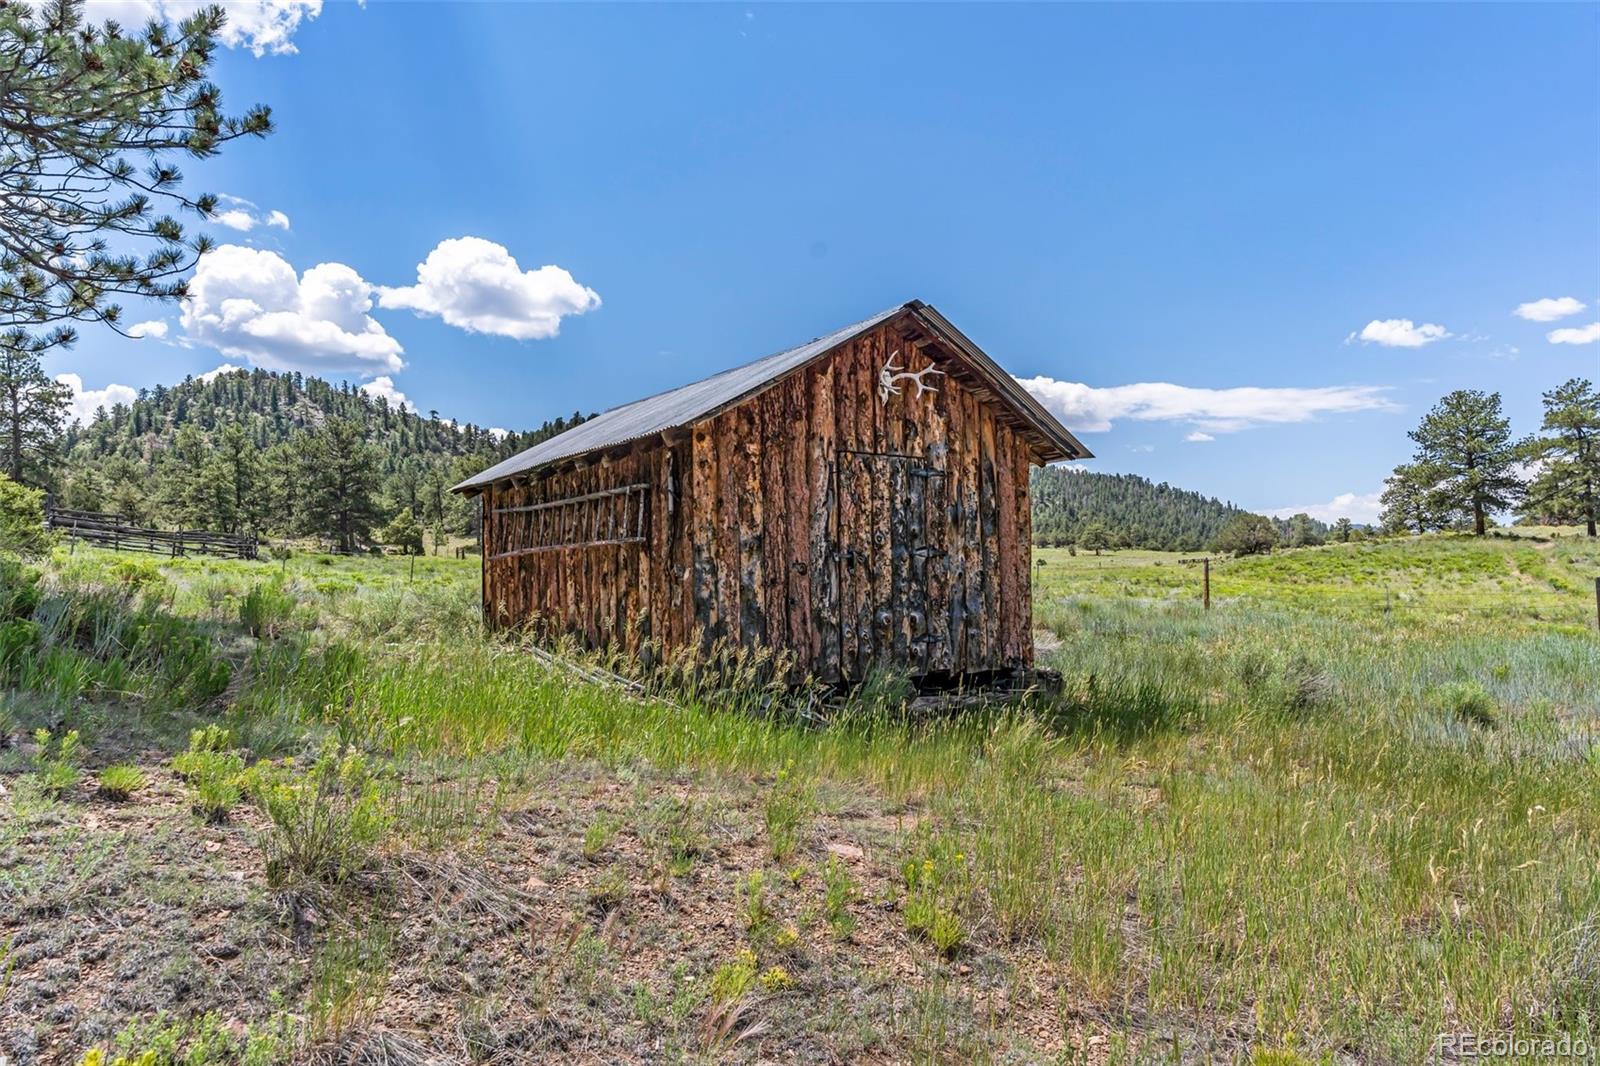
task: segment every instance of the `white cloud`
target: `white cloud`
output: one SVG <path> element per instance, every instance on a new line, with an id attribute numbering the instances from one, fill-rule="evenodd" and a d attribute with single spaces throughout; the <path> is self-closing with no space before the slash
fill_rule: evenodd
<path id="1" fill-rule="evenodd" d="M 1331 524 L 1341 518 L 1348 518 L 1356 524 L 1373 524 L 1377 522 L 1382 510 L 1380 491 L 1366 494 L 1343 493 L 1324 503 L 1283 507 L 1268 509 L 1264 513 L 1273 517 L 1286 518 L 1298 513 L 1304 513 L 1315 519 Z"/>
<path id="2" fill-rule="evenodd" d="M 255 226 L 256 220 L 248 211 L 241 209 L 232 209 L 218 212 L 212 216 L 211 221 L 229 228 L 246 233 Z"/>
<path id="3" fill-rule="evenodd" d="M 1197 430 L 1186 435 L 1184 439 L 1188 442 L 1210 442 L 1216 439 L 1212 434 Z"/>
<path id="4" fill-rule="evenodd" d="M 218 194 L 218 202 L 224 207 L 210 216 L 209 222 L 241 232 L 249 232 L 260 225 L 288 230 L 290 226 L 288 215 L 278 210 L 263 212 L 253 201 L 227 194 Z"/>
<path id="5" fill-rule="evenodd" d="M 488 427 L 486 431 L 494 440 L 502 440 L 509 435 L 509 431 L 500 427 Z"/>
<path id="6" fill-rule="evenodd" d="M 1558 298 L 1545 298 L 1521 304 L 1512 312 L 1516 316 L 1533 322 L 1549 322 L 1581 312 L 1587 307 L 1585 303 L 1573 297 L 1566 296 Z"/>
<path id="7" fill-rule="evenodd" d="M 415 409 L 408 399 L 395 385 L 392 378 L 387 375 L 382 375 L 359 387 L 361 391 L 375 398 L 385 398 L 392 408 L 405 405 Z"/>
<path id="8" fill-rule="evenodd" d="M 234 364 L 225 363 L 220 365 L 212 370 L 197 375 L 198 380 L 208 383 L 217 377 L 222 375 L 238 371 L 244 368 Z"/>
<path id="9" fill-rule="evenodd" d="M 188 338 L 262 367 L 320 373 L 351 371 L 367 375 L 402 369 L 402 346 L 368 315 L 376 290 L 345 264 L 325 263 L 310 268 L 297 278 L 290 264 L 274 252 L 224 244 L 200 257 L 180 317 Z"/>
<path id="10" fill-rule="evenodd" d="M 169 331 L 169 324 L 161 320 L 152 320 L 134 324 L 125 331 L 131 337 L 141 339 L 148 337 L 152 337 L 159 340 L 165 338 Z"/>
<path id="11" fill-rule="evenodd" d="M 1600 321 L 1581 327 L 1572 327 L 1553 330 L 1547 334 L 1548 342 L 1555 344 L 1569 344 L 1578 345 L 1592 343 L 1600 340 Z"/>
<path id="12" fill-rule="evenodd" d="M 420 314 L 437 315 L 447 323 L 474 332 L 493 334 L 523 340 L 557 336 L 562 316 L 582 314 L 601 306 L 598 293 L 578 283 L 566 269 L 551 265 L 524 271 L 504 246 L 476 237 L 462 237 L 441 241 L 417 267 L 417 285 L 379 290 L 379 300 L 382 307 L 410 309 Z"/>
<path id="13" fill-rule="evenodd" d="M 1326 414 L 1399 410 L 1387 396 L 1385 386 L 1338 386 L 1311 388 L 1242 387 L 1218 389 L 1190 387 L 1167 383 L 1141 383 L 1100 388 L 1041 376 L 1018 381 L 1074 431 L 1099 432 L 1109 430 L 1116 419 L 1187 422 L 1208 433 L 1228 433 L 1263 425 L 1301 423 Z"/>
<path id="14" fill-rule="evenodd" d="M 1356 339 L 1389 347 L 1419 347 L 1451 336 L 1445 327 L 1427 322 L 1419 326 L 1409 319 L 1372 320 L 1357 334 L 1353 334 L 1347 340 Z"/>
<path id="15" fill-rule="evenodd" d="M 291 39 L 302 23 L 316 18 L 322 10 L 322 0 L 228 0 L 226 21 L 219 35 L 221 42 L 229 48 L 245 47 L 258 57 L 268 54 L 294 54 L 297 50 Z M 207 4 L 207 0 L 92 0 L 85 13 L 90 22 L 116 21 L 127 33 L 138 32 L 152 20 L 176 24 Z M 43 8 L 47 0 L 25 0 L 35 11 Z"/>
<path id="16" fill-rule="evenodd" d="M 130 386 L 119 384 L 109 384 L 105 388 L 96 390 L 85 390 L 80 375 L 73 373 L 57 374 L 55 380 L 71 389 L 69 420 L 87 425 L 92 420 L 96 410 L 103 407 L 108 411 L 116 404 L 131 404 L 137 397 L 137 391 Z"/>

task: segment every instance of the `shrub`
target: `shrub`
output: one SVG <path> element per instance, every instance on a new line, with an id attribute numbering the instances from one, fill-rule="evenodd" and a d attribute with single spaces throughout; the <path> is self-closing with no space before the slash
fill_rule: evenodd
<path id="1" fill-rule="evenodd" d="M 908 931 L 925 939 L 944 957 L 950 958 L 957 954 L 965 943 L 965 929 L 960 917 L 948 898 L 955 889 L 954 883 L 964 871 L 964 856 L 958 852 L 952 860 L 937 861 L 932 857 L 908 861 L 902 868 L 907 894 L 904 909 L 905 923 Z"/>
<path id="2" fill-rule="evenodd" d="M 839 940 L 848 939 L 856 925 L 856 920 L 848 908 L 855 896 L 856 890 L 846 865 L 836 856 L 830 856 L 822 869 L 825 888 L 824 917 L 833 933 Z"/>
<path id="3" fill-rule="evenodd" d="M 1269 518 L 1244 512 L 1232 516 L 1217 535 L 1211 546 L 1211 551 L 1241 555 L 1265 554 L 1271 552 L 1279 540 L 1277 528 Z"/>
<path id="4" fill-rule="evenodd" d="M 31 620 L 16 618 L 0 624 L 0 675 L 16 670 L 26 662 L 26 657 L 40 646 L 42 639 L 42 631 L 39 625 Z"/>
<path id="5" fill-rule="evenodd" d="M 146 778 L 137 768 L 127 765 L 113 765 L 101 771 L 98 777 L 98 795 L 114 802 L 122 802 L 127 800 L 136 792 L 140 791 L 146 784 Z"/>
<path id="6" fill-rule="evenodd" d="M 195 813 L 208 823 L 215 824 L 224 822 L 243 796 L 242 776 L 244 772 L 243 758 L 237 752 L 206 752 L 197 754 L 189 765 L 191 805 Z"/>
<path id="7" fill-rule="evenodd" d="M 761 973 L 759 980 L 761 987 L 768 992 L 776 992 L 786 990 L 794 987 L 796 983 L 794 979 L 783 966 L 775 965 Z"/>
<path id="8" fill-rule="evenodd" d="M 0 473 L 0 550 L 26 557 L 43 555 L 49 551 L 54 539 L 45 526 L 42 491 L 26 487 Z"/>
<path id="9" fill-rule="evenodd" d="M 1476 680 L 1451 682 L 1434 692 L 1434 703 L 1466 724 L 1493 729 L 1498 723 L 1498 708 L 1492 695 Z"/>
<path id="10" fill-rule="evenodd" d="M 29 618 L 37 607 L 40 597 L 39 584 L 42 576 L 40 571 L 17 561 L 0 556 L 0 620 L 12 618 Z"/>
<path id="11" fill-rule="evenodd" d="M 365 867 L 370 849 L 381 840 L 390 822 L 380 784 L 359 754 L 342 754 L 327 746 L 304 775 L 282 774 L 262 780 L 260 799 L 273 825 L 265 844 L 268 882 L 279 886 L 301 879 L 324 884 L 337 884 Z"/>
<path id="12" fill-rule="evenodd" d="M 424 550 L 423 531 L 416 521 L 409 507 L 403 507 L 383 530 L 381 536 L 384 543 L 390 546 L 402 555 L 422 555 Z"/>
<path id="13" fill-rule="evenodd" d="M 758 969 L 758 960 L 755 952 L 746 947 L 740 949 L 732 960 L 720 964 L 713 973 L 710 984 L 710 997 L 714 1004 L 727 1004 L 735 1002 L 744 997 L 756 981 Z"/>
<path id="14" fill-rule="evenodd" d="M 52 741 L 52 735 L 48 730 L 40 729 L 35 732 L 35 742 L 38 748 L 35 758 L 36 780 L 42 794 L 54 798 L 64 796 L 75 788 L 80 778 L 80 772 L 77 766 L 79 758 L 80 735 L 75 729 Z"/>
<path id="15" fill-rule="evenodd" d="M 260 583 L 251 588 L 240 605 L 240 621 L 253 638 L 276 637 L 287 624 L 293 613 L 295 602 L 293 598 L 283 587 L 281 581 L 275 579 Z"/>
<path id="16" fill-rule="evenodd" d="M 242 797 L 243 789 L 244 761 L 242 755 L 231 749 L 232 738 L 229 729 L 213 724 L 191 731 L 189 750 L 173 757 L 172 766 L 174 773 L 189 785 L 192 810 L 205 821 L 213 824 L 223 822 Z"/>
<path id="17" fill-rule="evenodd" d="M 766 888 L 764 874 L 759 870 L 754 870 L 736 883 L 736 894 L 746 929 L 754 936 L 759 936 L 765 931 L 773 918 L 766 897 Z"/>
<path id="18" fill-rule="evenodd" d="M 776 781 L 767 794 L 764 813 L 770 853 L 773 859 L 781 863 L 794 853 L 801 841 L 804 825 L 811 811 L 813 804 L 810 790 L 796 779 L 790 767 L 786 767 L 778 772 Z"/>

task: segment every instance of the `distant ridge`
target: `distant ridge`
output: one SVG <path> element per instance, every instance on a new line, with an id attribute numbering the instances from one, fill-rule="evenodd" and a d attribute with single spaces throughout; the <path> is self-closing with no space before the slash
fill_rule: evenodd
<path id="1" fill-rule="evenodd" d="M 1209 544 L 1229 519 L 1243 510 L 1230 503 L 1136 475 L 1091 472 L 1077 467 L 1036 467 L 1031 480 L 1034 542 L 1048 547 L 1076 542 L 1088 521 L 1100 521 L 1122 546 L 1152 550 L 1199 551 Z M 1323 523 L 1312 522 L 1319 535 L 1327 530 Z M 1273 519 L 1280 530 L 1288 528 L 1285 520 Z"/>

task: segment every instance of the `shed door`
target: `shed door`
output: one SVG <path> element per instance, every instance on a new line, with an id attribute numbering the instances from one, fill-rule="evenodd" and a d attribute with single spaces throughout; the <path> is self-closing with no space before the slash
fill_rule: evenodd
<path id="1" fill-rule="evenodd" d="M 838 505 L 841 671 L 846 680 L 863 680 L 874 665 L 881 664 L 917 675 L 948 668 L 950 658 L 941 606 L 944 600 L 948 516 L 945 473 L 925 457 L 848 451 L 840 453 Z"/>

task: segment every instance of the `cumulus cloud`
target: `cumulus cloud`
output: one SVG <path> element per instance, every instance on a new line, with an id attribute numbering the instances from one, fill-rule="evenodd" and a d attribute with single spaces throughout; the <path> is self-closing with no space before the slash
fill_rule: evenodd
<path id="1" fill-rule="evenodd" d="M 1521 304 L 1512 312 L 1516 316 L 1533 322 L 1549 322 L 1581 312 L 1588 305 L 1573 297 L 1566 296 L 1557 298 L 1545 298 Z"/>
<path id="2" fill-rule="evenodd" d="M 392 378 L 387 375 L 381 375 L 359 387 L 361 391 L 375 398 L 382 398 L 387 400 L 391 407 L 397 407 L 402 405 L 409 406 L 415 409 L 406 396 L 396 387 Z"/>
<path id="3" fill-rule="evenodd" d="M 1374 386 L 1197 388 L 1167 383 L 1141 383 L 1108 387 L 1097 387 L 1040 376 L 1017 381 L 1074 431 L 1100 432 L 1109 430 L 1117 419 L 1186 422 L 1207 433 L 1228 433 L 1265 425 L 1307 422 L 1321 415 L 1399 409 L 1387 396 L 1385 387 Z"/>
<path id="4" fill-rule="evenodd" d="M 217 377 L 222 375 L 232 373 L 244 369 L 244 368 L 234 364 L 225 363 L 220 365 L 212 370 L 197 375 L 198 380 L 208 383 Z"/>
<path id="5" fill-rule="evenodd" d="M 319 373 L 351 371 L 366 375 L 402 369 L 402 346 L 368 315 L 376 290 L 346 264 L 320 263 L 297 277 L 290 264 L 274 252 L 224 244 L 199 258 L 180 319 L 189 339 L 265 368 Z"/>
<path id="6" fill-rule="evenodd" d="M 229 48 L 244 47 L 258 57 L 270 54 L 293 54 L 298 51 L 291 39 L 303 23 L 315 19 L 321 12 L 323 0 L 229 0 L 227 5 L 228 18 L 218 37 Z M 152 20 L 175 24 L 205 5 L 205 0 L 94 0 L 85 11 L 89 21 L 101 23 L 115 20 L 125 31 L 137 32 Z M 25 0 L 35 10 L 43 9 L 47 0 Z"/>
<path id="7" fill-rule="evenodd" d="M 167 337 L 169 330 L 169 324 L 161 319 L 135 323 L 126 330 L 128 336 L 139 339 L 150 337 L 160 340 Z"/>
<path id="8" fill-rule="evenodd" d="M 504 336 L 522 340 L 557 336 L 563 316 L 587 313 L 601 305 L 598 293 L 578 283 L 566 269 L 551 265 L 524 271 L 504 246 L 475 236 L 442 240 L 417 267 L 417 285 L 379 290 L 381 307 L 412 310 L 420 314 L 437 316 L 447 323 L 469 331 Z"/>
<path id="9" fill-rule="evenodd" d="M 70 391 L 70 405 L 69 421 L 87 424 L 91 422 L 97 409 L 103 408 L 108 411 L 117 404 L 131 404 L 137 397 L 137 391 L 130 386 L 119 384 L 110 384 L 99 390 L 86 390 L 80 375 L 73 373 L 63 373 L 56 376 L 56 381 L 68 387 Z"/>
<path id="10" fill-rule="evenodd" d="M 280 210 L 263 211 L 252 201 L 226 194 L 218 194 L 219 208 L 210 218 L 210 222 L 241 232 L 248 232 L 262 226 L 287 230 L 291 227 L 288 216 Z"/>
<path id="11" fill-rule="evenodd" d="M 1216 439 L 1212 434 L 1197 430 L 1186 435 L 1184 439 L 1188 442 L 1210 442 Z"/>
<path id="12" fill-rule="evenodd" d="M 229 209 L 216 212 L 210 220 L 215 223 L 242 232 L 247 232 L 256 226 L 255 218 L 247 211 L 242 209 Z"/>
<path id="13" fill-rule="evenodd" d="M 1360 340 L 1366 343 L 1375 343 L 1382 346 L 1416 348 L 1449 337 L 1450 333 L 1441 325 L 1426 323 L 1419 326 L 1409 319 L 1372 320 L 1358 333 L 1353 333 L 1347 340 Z"/>
<path id="14" fill-rule="evenodd" d="M 1555 344 L 1567 344 L 1580 345 L 1600 341 L 1600 322 L 1595 322 L 1582 327 L 1570 327 L 1553 330 L 1547 334 L 1548 342 Z"/>
<path id="15" fill-rule="evenodd" d="M 1264 512 L 1272 517 L 1287 518 L 1298 513 L 1308 514 L 1311 518 L 1331 524 L 1341 518 L 1348 518 L 1356 524 L 1376 524 L 1382 511 L 1381 491 L 1364 494 L 1343 493 L 1324 503 L 1291 506 L 1269 509 Z"/>

